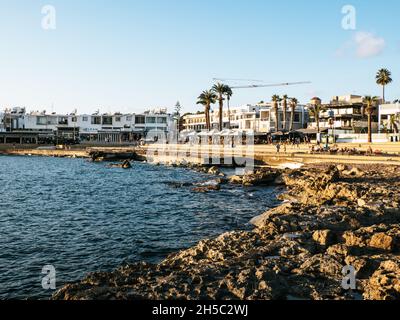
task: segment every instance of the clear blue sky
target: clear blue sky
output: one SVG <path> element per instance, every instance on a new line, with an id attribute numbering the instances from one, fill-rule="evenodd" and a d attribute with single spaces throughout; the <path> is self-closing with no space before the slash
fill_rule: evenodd
<path id="1" fill-rule="evenodd" d="M 201 91 L 210 87 L 213 77 L 257 79 L 273 82 L 311 80 L 311 85 L 286 88 L 253 89 L 236 91 L 232 100 L 233 105 L 269 100 L 273 93 L 296 96 L 305 103 L 316 94 L 325 100 L 335 95 L 350 93 L 379 95 L 382 91 L 375 84 L 374 77 L 378 68 L 385 67 L 391 70 L 395 81 L 387 88 L 387 99 L 400 98 L 400 24 L 399 19 L 400 5 L 397 0 L 328 0 L 283 0 L 279 1 L 257 0 L 49 0 L 0 0 L 0 37 L 2 45 L 0 52 L 0 106 L 26 106 L 30 110 L 45 110 L 63 112 L 70 112 L 76 108 L 81 112 L 92 112 L 99 108 L 103 111 L 139 112 L 150 107 L 161 106 L 172 107 L 178 99 L 186 111 L 196 111 L 196 98 Z M 46 31 L 41 28 L 42 5 L 53 4 L 57 14 L 57 30 Z M 357 29 L 352 32 L 341 27 L 342 16 L 341 9 L 346 4 L 352 4 L 357 10 Z"/>

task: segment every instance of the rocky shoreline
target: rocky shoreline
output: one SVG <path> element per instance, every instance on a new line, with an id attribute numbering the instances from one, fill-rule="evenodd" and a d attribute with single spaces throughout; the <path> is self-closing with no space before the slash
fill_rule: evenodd
<path id="1" fill-rule="evenodd" d="M 259 184 L 285 184 L 288 191 L 280 196 L 283 204 L 253 219 L 255 230 L 230 232 L 213 239 L 201 241 L 196 246 L 169 256 L 158 265 L 139 263 L 122 267 L 110 273 L 99 272 L 91 274 L 79 282 L 67 285 L 53 295 L 54 300 L 166 299 L 314 299 L 318 300 L 327 299 L 364 299 L 385 300 L 400 299 L 400 167 L 361 165 L 353 168 L 342 165 L 315 165 L 293 170 L 263 170 L 252 176 L 236 177 L 230 182 L 244 185 Z M 344 266 L 352 266 L 356 269 L 357 289 L 348 291 L 342 287 Z"/>

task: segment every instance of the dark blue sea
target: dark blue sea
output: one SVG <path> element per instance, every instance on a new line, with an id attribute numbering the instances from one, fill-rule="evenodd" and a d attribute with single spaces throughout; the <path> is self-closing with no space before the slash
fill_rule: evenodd
<path id="1" fill-rule="evenodd" d="M 157 263 L 169 254 L 193 245 L 202 239 L 214 237 L 228 231 L 250 229 L 249 219 L 278 204 L 276 197 L 278 190 L 272 187 L 243 188 L 238 186 L 223 185 L 221 190 L 208 193 L 194 193 L 189 183 L 202 183 L 214 177 L 186 169 L 155 166 L 144 163 L 135 163 L 132 170 L 111 169 L 104 163 L 93 163 L 79 159 L 0 156 L 0 299 L 48 299 L 54 291 L 42 289 L 42 268 L 46 265 L 53 265 L 56 270 L 56 282 L 57 288 L 68 282 L 77 281 L 89 273 L 97 271 L 110 271 L 124 264 L 142 261 Z M 176 185 L 183 182 L 183 186 Z"/>

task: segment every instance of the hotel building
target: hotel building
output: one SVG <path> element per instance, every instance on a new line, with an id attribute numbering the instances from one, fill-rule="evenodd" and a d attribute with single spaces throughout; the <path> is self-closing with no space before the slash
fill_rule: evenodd
<path id="1" fill-rule="evenodd" d="M 230 109 L 230 113 L 227 108 L 223 110 L 223 124 L 224 128 L 229 128 L 244 131 L 251 131 L 260 134 L 274 132 L 276 131 L 275 124 L 275 114 L 271 104 L 263 104 L 247 105 Z M 206 129 L 206 121 L 204 113 L 199 112 L 195 114 L 190 114 L 183 116 L 183 130 L 200 132 Z M 307 122 L 307 112 L 304 105 L 298 105 L 295 111 L 293 129 L 296 130 L 304 128 Z M 279 116 L 279 126 L 278 131 L 283 130 L 285 128 L 289 129 L 291 115 L 290 108 L 288 107 L 286 119 L 286 126 L 284 126 L 283 119 L 283 112 L 282 107 L 279 107 L 278 118 Z M 217 107 L 210 113 L 211 123 L 211 129 L 218 129 L 219 125 L 219 111 Z"/>
<path id="2" fill-rule="evenodd" d="M 142 114 L 122 114 L 118 113 L 112 114 L 69 114 L 69 115 L 41 112 L 36 112 L 26 113 L 24 108 L 15 108 L 12 110 L 7 110 L 1 115 L 0 130 L 9 134 L 37 134 L 38 136 L 50 138 L 54 136 L 56 140 L 69 140 L 94 143 L 108 143 L 113 144 L 134 142 L 151 132 L 157 132 L 161 134 L 166 134 L 173 128 L 174 120 L 172 116 L 168 114 L 166 109 L 158 109 L 146 111 Z M 5 138 L 1 141 L 5 144 Z"/>

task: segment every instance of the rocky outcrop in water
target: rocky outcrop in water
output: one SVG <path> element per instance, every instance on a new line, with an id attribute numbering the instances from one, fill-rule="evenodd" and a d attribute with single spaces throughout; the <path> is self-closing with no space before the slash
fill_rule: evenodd
<path id="1" fill-rule="evenodd" d="M 268 168 L 263 168 L 255 171 L 256 172 L 247 173 L 243 176 L 239 176 L 235 175 L 230 177 L 230 183 L 234 184 L 246 186 L 256 186 L 279 185 L 284 184 L 282 177 L 283 171 L 278 169 Z"/>
<path id="2" fill-rule="evenodd" d="M 122 267 L 111 273 L 94 273 L 77 283 L 67 285 L 54 295 L 54 299 L 383 299 L 400 299 L 400 167 L 382 166 L 378 168 L 363 166 L 355 168 L 318 166 L 286 172 L 282 178 L 289 190 L 280 197 L 285 203 L 251 220 L 255 227 L 254 231 L 229 232 L 215 239 L 202 241 L 192 248 L 173 254 L 157 265 L 142 263 Z M 351 266 L 356 270 L 357 290 L 347 290 L 342 287 L 344 266 Z"/>

